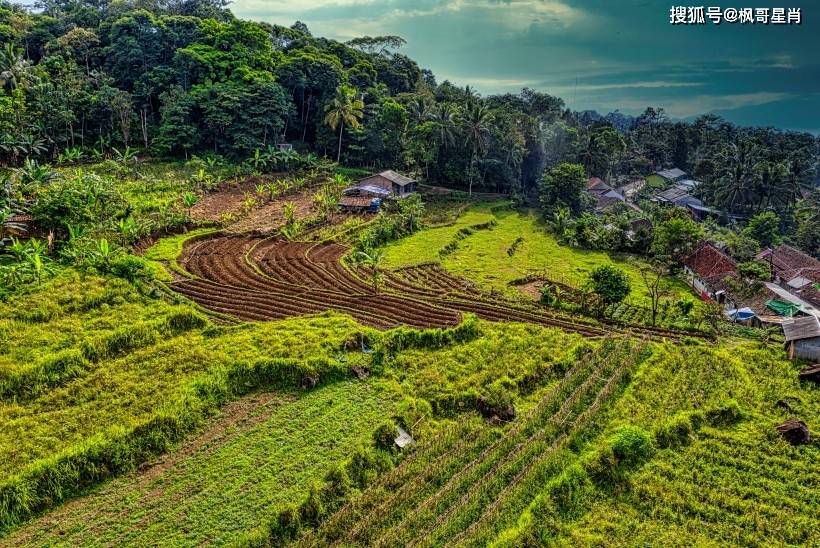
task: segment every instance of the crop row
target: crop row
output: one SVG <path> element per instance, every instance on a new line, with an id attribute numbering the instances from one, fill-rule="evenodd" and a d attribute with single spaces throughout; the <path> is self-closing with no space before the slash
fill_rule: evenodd
<path id="1" fill-rule="evenodd" d="M 403 274 L 383 273 L 383 288 L 374 287 L 370 280 L 373 272 L 365 268 L 354 270 L 343 265 L 341 259 L 348 249 L 336 243 L 291 242 L 248 236 L 221 236 L 194 242 L 185 249 L 180 263 L 195 279 L 173 282 L 172 288 L 207 309 L 248 321 L 271 320 L 332 310 L 350 314 L 364 324 L 383 329 L 401 325 L 416 327 L 450 327 L 459 323 L 463 312 L 471 312 L 486 320 L 527 322 L 557 327 L 595 337 L 604 335 L 606 330 L 572 318 L 535 310 L 525 310 L 502 301 L 497 302 L 473 290 L 470 283 L 450 275 L 438 267 L 418 269 L 411 278 Z"/>
<path id="2" fill-rule="evenodd" d="M 478 426 L 467 432 L 460 426 L 442 434 L 443 440 L 433 439 L 429 447 L 421 448 L 406 459 L 398 470 L 387 475 L 358 498 L 343 507 L 323 525 L 319 532 L 303 544 L 331 543 L 379 545 L 450 544 L 453 539 L 463 540 L 494 519 L 496 510 L 537 470 L 543 472 L 543 464 L 565 443 L 569 435 L 591 419 L 603 401 L 608 398 L 637 353 L 631 343 L 608 340 L 599 350 L 578 361 L 565 376 L 534 408 L 500 436 L 493 430 Z"/>

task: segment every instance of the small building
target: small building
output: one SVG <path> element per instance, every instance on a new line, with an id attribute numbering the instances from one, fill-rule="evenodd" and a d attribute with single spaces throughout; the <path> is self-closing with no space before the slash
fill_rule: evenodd
<path id="1" fill-rule="evenodd" d="M 364 212 L 371 213 L 376 213 L 380 210 L 382 201 L 381 198 L 366 197 L 360 196 L 342 196 L 339 200 L 338 205 L 342 211 L 352 213 L 360 213 Z"/>
<path id="2" fill-rule="evenodd" d="M 647 183 L 653 186 L 660 187 L 671 184 L 686 178 L 687 174 L 678 168 L 674 167 L 669 169 L 658 171 L 646 178 Z"/>
<path id="3" fill-rule="evenodd" d="M 684 270 L 692 287 L 698 291 L 703 298 L 707 298 L 724 304 L 725 294 L 722 289 L 725 278 L 737 275 L 737 265 L 733 259 L 708 242 L 703 242 L 698 247 L 684 262 Z"/>
<path id="4" fill-rule="evenodd" d="M 679 207 L 687 209 L 692 217 L 697 220 L 702 220 L 712 215 L 717 215 L 716 211 L 704 205 L 702 201 L 691 194 L 692 189 L 695 187 L 676 182 L 674 185 L 666 190 L 659 193 L 652 198 L 652 201 L 663 205 Z"/>
<path id="5" fill-rule="evenodd" d="M 625 199 L 623 195 L 614 189 L 598 177 L 589 177 L 587 184 L 587 193 L 594 201 L 594 208 L 597 213 L 601 213 L 607 209 L 619 203 L 624 203 Z"/>
<path id="6" fill-rule="evenodd" d="M 794 359 L 796 358 L 816 361 L 820 360 L 820 320 L 814 316 L 803 316 L 790 319 L 783 322 L 783 327 L 785 339 L 785 348 L 789 358 Z"/>
<path id="7" fill-rule="evenodd" d="M 757 255 L 757 260 L 768 262 L 771 266 L 774 282 L 779 286 L 801 300 L 805 301 L 816 309 L 820 309 L 820 261 L 793 247 L 786 245 L 780 245 L 773 249 L 766 249 Z"/>
<path id="8" fill-rule="evenodd" d="M 416 191 L 417 181 L 397 173 L 391 170 L 388 170 L 372 175 L 360 180 L 351 188 L 375 186 L 387 191 L 391 197 L 403 197 Z"/>

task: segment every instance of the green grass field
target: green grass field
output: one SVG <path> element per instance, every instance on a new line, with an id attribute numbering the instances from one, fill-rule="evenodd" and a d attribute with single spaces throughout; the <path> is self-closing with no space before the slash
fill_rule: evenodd
<path id="1" fill-rule="evenodd" d="M 576 287 L 584 282 L 588 273 L 598 265 L 613 264 L 622 269 L 629 276 L 633 290 L 632 298 L 640 303 L 645 300 L 646 291 L 640 275 L 640 260 L 634 257 L 610 255 L 603 252 L 578 249 L 560 245 L 539 221 L 534 212 L 520 212 L 507 209 L 491 210 L 500 204 L 476 204 L 459 217 L 454 224 L 427 229 L 385 247 L 384 262 L 386 267 L 393 268 L 428 262 L 439 262 L 451 272 L 475 281 L 483 287 L 513 293 L 508 283 L 531 274 L 543 275 L 552 280 Z M 438 252 L 452 240 L 460 229 L 492 221 L 498 223 L 490 229 L 479 230 L 459 241 L 455 250 L 442 259 Z M 695 298 L 690 289 L 684 283 L 674 280 L 674 291 L 680 297 Z M 511 257 L 507 251 L 517 238 L 524 239 Z"/>
<path id="2" fill-rule="evenodd" d="M 368 445 L 374 424 L 391 411 L 392 401 L 381 396 L 386 393 L 371 382 L 345 381 L 304 394 L 258 393 L 228 405 L 201 433 L 182 445 L 179 451 L 163 458 L 154 468 L 117 479 L 16 532 L 0 545 L 104 546 L 109 545 L 142 546 L 156 544 L 192 545 L 228 543 L 244 532 L 258 525 L 276 505 L 300 500 L 312 481 L 322 476 L 334 463 L 347 457 L 360 445 Z"/>

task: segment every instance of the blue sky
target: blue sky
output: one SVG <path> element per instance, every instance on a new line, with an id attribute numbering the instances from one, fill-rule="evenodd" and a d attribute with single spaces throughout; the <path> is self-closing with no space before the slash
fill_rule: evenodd
<path id="1" fill-rule="evenodd" d="M 236 0 L 230 7 L 238 17 L 289 25 L 298 19 L 306 23 L 314 34 L 344 40 L 357 36 L 397 34 L 409 41 L 403 51 L 434 72 L 439 80 L 448 79 L 460 85 L 470 84 L 484 94 L 512 91 L 527 86 L 563 97 L 571 108 L 637 113 L 647 106 L 664 107 L 672 117 L 687 118 L 706 112 L 716 112 L 735 122 L 820 132 L 820 2 L 789 0 L 785 4 L 751 0 L 736 4 L 714 2 L 723 7 L 801 7 L 803 22 L 801 26 L 670 26 L 669 6 L 702 4 L 659 0 Z"/>

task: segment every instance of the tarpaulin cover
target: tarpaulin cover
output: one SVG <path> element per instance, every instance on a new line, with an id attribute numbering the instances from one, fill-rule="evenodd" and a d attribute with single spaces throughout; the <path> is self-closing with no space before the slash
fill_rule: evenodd
<path id="1" fill-rule="evenodd" d="M 782 301 L 775 299 L 770 299 L 766 304 L 769 308 L 781 315 L 791 317 L 795 315 L 799 310 L 799 306 L 795 304 Z"/>

